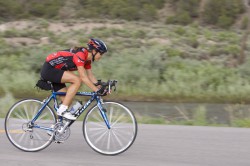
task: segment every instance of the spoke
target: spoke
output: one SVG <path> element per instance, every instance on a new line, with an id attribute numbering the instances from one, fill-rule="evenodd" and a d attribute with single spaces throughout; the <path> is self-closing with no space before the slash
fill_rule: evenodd
<path id="1" fill-rule="evenodd" d="M 18 112 L 19 112 L 21 117 L 26 118 L 27 118 L 23 110 L 24 109 L 18 108 Z M 27 120 L 28 122 L 28 119 Z"/>
<path id="2" fill-rule="evenodd" d="M 120 146 L 121 146 L 122 148 L 123 144 L 114 131 L 112 131 L 112 132 Z"/>
<path id="3" fill-rule="evenodd" d="M 34 137 L 33 135 L 33 139 L 30 139 L 31 141 L 30 140 L 31 144 L 31 148 L 34 144 Z"/>
<path id="4" fill-rule="evenodd" d="M 38 139 L 38 140 L 42 141 L 46 141 L 44 140 L 43 139 L 37 132 L 34 132 L 34 135 L 36 135 Z"/>
<path id="5" fill-rule="evenodd" d="M 15 104 L 13 108 L 10 109 L 8 116 L 6 120 L 6 132 L 8 137 L 12 144 L 16 146 L 18 148 L 25 151 L 37 151 L 42 149 L 50 145 L 51 141 L 53 141 L 53 136 L 48 136 L 47 133 L 46 129 L 48 129 L 51 124 L 55 121 L 55 118 L 52 113 L 49 107 L 46 107 L 46 110 L 43 111 L 39 117 L 36 118 L 40 120 L 41 121 L 36 123 L 33 129 L 28 127 L 29 120 L 30 120 L 36 116 L 38 111 L 40 108 L 42 103 L 37 100 L 29 99 L 21 101 L 20 101 Z M 36 127 L 43 127 L 41 128 L 34 128 Z"/>
<path id="6" fill-rule="evenodd" d="M 113 127 L 113 129 L 130 129 L 134 127 L 129 126 L 123 126 L 121 127 Z"/>
<path id="7" fill-rule="evenodd" d="M 109 150 L 110 148 L 110 142 L 111 136 L 110 138 L 111 132 L 109 132 L 108 137 L 107 149 Z"/>
<path id="8" fill-rule="evenodd" d="M 104 129 L 106 128 L 90 128 L 87 130 L 92 131 L 106 130 Z"/>
<path id="9" fill-rule="evenodd" d="M 100 126 L 101 127 L 106 128 L 106 126 L 102 124 L 94 122 L 88 122 L 88 124 L 92 124 L 96 126 Z"/>
<path id="10" fill-rule="evenodd" d="M 23 138 L 26 134 L 26 133 L 20 135 L 22 136 L 17 140 L 20 142 L 22 142 Z"/>
<path id="11" fill-rule="evenodd" d="M 27 107 L 28 106 L 24 105 L 24 110 L 26 114 L 28 120 L 30 120 L 28 112 Z"/>
<path id="12" fill-rule="evenodd" d="M 110 120 L 109 121 L 111 125 L 112 123 L 112 119 L 113 111 L 113 107 L 111 107 L 110 110 Z"/>
<path id="13" fill-rule="evenodd" d="M 21 120 L 24 122 L 28 121 L 25 119 L 20 115 L 16 112 L 13 114 L 16 115 L 19 119 L 20 117 L 20 121 Z"/>
<path id="14" fill-rule="evenodd" d="M 115 132 L 119 135 L 124 135 L 120 137 L 123 137 L 125 135 L 130 136 L 132 134 L 130 133 L 134 133 L 127 130 L 114 130 L 114 132 Z"/>
<path id="15" fill-rule="evenodd" d="M 37 106 L 36 104 L 35 109 L 33 109 L 33 113 L 32 118 L 34 118 L 38 110 L 38 104 Z"/>
<path id="16" fill-rule="evenodd" d="M 117 120 L 110 126 L 113 127 L 119 120 L 120 122 L 120 118 L 121 120 L 125 115 L 125 113 L 124 113 L 118 117 Z"/>
<path id="17" fill-rule="evenodd" d="M 37 121 L 41 120 L 42 119 L 49 114 L 46 112 L 44 114 L 44 109 L 43 112 L 38 118 Z"/>
<path id="18" fill-rule="evenodd" d="M 95 140 L 95 144 L 99 142 L 105 135 L 108 131 L 109 130 L 105 131 L 101 136 L 100 134 L 100 137 Z"/>
<path id="19" fill-rule="evenodd" d="M 99 114 L 101 113 L 99 111 L 92 116 L 93 119 L 99 121 L 97 122 L 102 122 L 104 120 L 100 119 L 103 117 Z M 99 115 L 101 117 L 96 116 Z"/>
<path id="20" fill-rule="evenodd" d="M 8 133 L 21 134 L 26 133 L 24 131 L 20 129 L 15 129 L 17 130 L 13 129 L 8 131 L 10 132 Z"/>
<path id="21" fill-rule="evenodd" d="M 90 136 L 93 137 L 94 137 L 101 134 L 102 132 L 103 134 L 103 131 L 98 131 L 100 132 L 97 132 Z M 105 133 L 106 132 L 104 132 L 104 133 Z"/>

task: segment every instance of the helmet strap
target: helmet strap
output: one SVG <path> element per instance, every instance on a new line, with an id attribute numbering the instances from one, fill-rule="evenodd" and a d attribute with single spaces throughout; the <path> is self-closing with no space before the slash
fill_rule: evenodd
<path id="1" fill-rule="evenodd" d="M 95 55 L 93 52 L 93 49 L 92 51 L 92 62 L 96 61 L 95 60 L 95 57 L 98 52 L 96 51 Z"/>

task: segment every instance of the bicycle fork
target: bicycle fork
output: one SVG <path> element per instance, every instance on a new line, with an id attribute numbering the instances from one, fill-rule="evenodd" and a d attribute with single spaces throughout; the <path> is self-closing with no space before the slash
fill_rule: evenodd
<path id="1" fill-rule="evenodd" d="M 107 112 L 105 108 L 104 108 L 102 104 L 103 104 L 103 102 L 101 98 L 99 98 L 97 102 L 97 105 L 100 111 L 102 117 L 108 129 L 111 129 L 110 123 L 107 117 L 106 112 Z"/>

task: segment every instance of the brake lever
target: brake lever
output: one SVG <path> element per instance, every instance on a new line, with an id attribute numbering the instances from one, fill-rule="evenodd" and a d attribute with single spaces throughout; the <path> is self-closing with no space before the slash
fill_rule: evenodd
<path id="1" fill-rule="evenodd" d="M 117 81 L 115 80 L 113 81 L 112 82 L 112 86 L 114 86 L 114 91 L 116 91 L 116 85 Z"/>
<path id="2" fill-rule="evenodd" d="M 111 83 L 109 82 L 108 91 L 109 95 L 111 92 Z"/>

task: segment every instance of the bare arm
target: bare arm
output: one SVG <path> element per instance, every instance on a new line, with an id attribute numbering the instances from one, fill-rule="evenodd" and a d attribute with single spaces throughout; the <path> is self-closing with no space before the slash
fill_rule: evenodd
<path id="1" fill-rule="evenodd" d="M 99 90 L 98 89 L 93 83 L 91 79 L 94 79 L 90 77 L 89 77 L 88 73 L 84 68 L 83 66 L 79 66 L 77 67 L 78 69 L 79 76 L 83 83 L 87 85 L 89 88 L 95 92 Z"/>
<path id="2" fill-rule="evenodd" d="M 97 80 L 93 74 L 92 70 L 91 69 L 87 69 L 86 71 L 87 75 L 90 80 L 91 81 L 93 82 L 91 83 L 97 83 Z"/>

